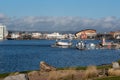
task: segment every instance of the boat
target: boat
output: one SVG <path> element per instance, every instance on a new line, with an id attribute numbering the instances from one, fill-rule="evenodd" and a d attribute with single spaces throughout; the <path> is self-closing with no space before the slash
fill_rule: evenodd
<path id="1" fill-rule="evenodd" d="M 99 49 L 98 45 L 94 43 L 89 42 L 91 43 L 85 43 L 87 42 L 82 40 L 80 41 L 76 44 L 76 48 L 80 50 L 92 50 Z"/>
<path id="2" fill-rule="evenodd" d="M 86 43 L 86 49 L 91 50 L 98 49 L 96 45 L 97 44 L 92 43 L 88 43 L 87 45 Z"/>
<path id="3" fill-rule="evenodd" d="M 52 47 L 56 47 L 63 48 L 68 48 L 72 46 L 72 42 L 71 41 L 67 42 L 69 41 L 60 41 L 62 40 L 58 41 L 58 39 L 55 43 L 55 44 L 52 45 Z"/>
<path id="4" fill-rule="evenodd" d="M 81 33 L 80 37 L 80 41 L 76 44 L 76 48 L 80 50 L 85 50 L 86 49 L 86 45 L 84 41 L 85 41 L 86 38 L 87 40 L 87 36 L 85 32 Z"/>
<path id="5" fill-rule="evenodd" d="M 114 46 L 112 42 L 106 42 L 106 40 L 104 36 L 102 39 L 102 42 L 100 43 L 101 49 L 113 49 Z"/>
<path id="6" fill-rule="evenodd" d="M 56 40 L 55 44 L 51 46 L 53 47 L 66 48 L 72 47 L 72 42 L 71 42 L 73 38 L 71 34 L 68 35 L 68 40 L 61 40 L 63 39 Z"/>
<path id="7" fill-rule="evenodd" d="M 76 45 L 76 48 L 80 50 L 85 50 L 86 49 L 86 45 L 83 41 L 79 41 Z"/>
<path id="8" fill-rule="evenodd" d="M 13 38 L 7 37 L 7 40 L 16 40 Z"/>
<path id="9" fill-rule="evenodd" d="M 70 42 L 56 42 L 56 45 L 59 46 L 71 46 L 73 44 Z"/>

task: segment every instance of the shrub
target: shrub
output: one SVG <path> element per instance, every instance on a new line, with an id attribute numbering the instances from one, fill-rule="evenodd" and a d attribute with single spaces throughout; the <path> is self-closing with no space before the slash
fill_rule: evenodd
<path id="1" fill-rule="evenodd" d="M 64 70 L 60 71 L 51 71 L 49 74 L 48 80 L 68 80 L 73 79 L 71 78 L 75 75 L 73 74 L 76 74 L 76 71 L 74 70 Z"/>
<path id="2" fill-rule="evenodd" d="M 88 66 L 85 72 L 85 78 L 90 78 L 97 77 L 98 76 L 98 72 L 96 66 Z"/>

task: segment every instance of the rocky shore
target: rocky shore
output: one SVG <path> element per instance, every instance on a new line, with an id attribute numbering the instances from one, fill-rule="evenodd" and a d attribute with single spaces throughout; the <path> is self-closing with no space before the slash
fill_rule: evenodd
<path id="1" fill-rule="evenodd" d="M 71 68 L 58 70 L 58 69 L 42 61 L 41 63 L 40 61 L 40 70 L 36 71 L 34 71 L 23 73 L 18 72 L 11 74 L 10 74 L 7 76 L 3 78 L 0 78 L 0 80 L 97 80 L 103 78 L 113 76 L 120 76 L 120 67 L 118 62 L 114 62 L 110 65 L 105 65 L 101 66 L 104 68 L 99 68 L 95 66 L 89 66 L 85 68 L 87 69 L 81 70 L 81 69 L 79 70 L 75 68 Z"/>

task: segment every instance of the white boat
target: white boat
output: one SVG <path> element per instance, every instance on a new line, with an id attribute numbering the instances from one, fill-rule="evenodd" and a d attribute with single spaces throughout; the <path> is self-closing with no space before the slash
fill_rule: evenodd
<path id="1" fill-rule="evenodd" d="M 91 50 L 98 49 L 94 43 L 88 43 L 90 44 L 86 44 L 86 49 Z"/>
<path id="2" fill-rule="evenodd" d="M 70 42 L 64 41 L 55 41 L 57 42 L 53 45 L 51 46 L 54 47 L 58 47 L 63 48 L 67 48 L 72 46 L 72 42 L 68 41 Z"/>
<path id="3" fill-rule="evenodd" d="M 71 42 L 73 38 L 71 34 L 68 35 L 68 40 L 56 40 L 56 43 L 53 45 L 51 46 L 54 47 L 67 48 L 68 48 L 72 46 L 72 42 Z"/>
<path id="4" fill-rule="evenodd" d="M 56 45 L 59 46 L 71 46 L 73 44 L 70 42 L 63 42 L 59 41 L 61 42 L 56 42 Z"/>
<path id="5" fill-rule="evenodd" d="M 80 41 L 76 44 L 76 48 L 80 50 L 91 50 L 96 49 L 96 45 L 94 43 L 90 43 L 86 44 L 84 41 Z"/>

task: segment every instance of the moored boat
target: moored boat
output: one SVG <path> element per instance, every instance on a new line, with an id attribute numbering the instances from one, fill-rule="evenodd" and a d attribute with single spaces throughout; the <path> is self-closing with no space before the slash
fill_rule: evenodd
<path id="1" fill-rule="evenodd" d="M 72 42 L 70 40 L 69 42 L 65 41 L 55 41 L 57 42 L 53 45 L 51 46 L 54 47 L 58 47 L 63 48 L 67 48 L 72 46 Z"/>
<path id="2" fill-rule="evenodd" d="M 80 50 L 85 50 L 86 49 L 86 45 L 83 41 L 79 41 L 76 45 L 76 48 Z"/>
<path id="3" fill-rule="evenodd" d="M 71 46 L 73 44 L 70 42 L 62 42 L 60 41 L 55 43 L 57 44 L 55 45 L 60 46 Z"/>

